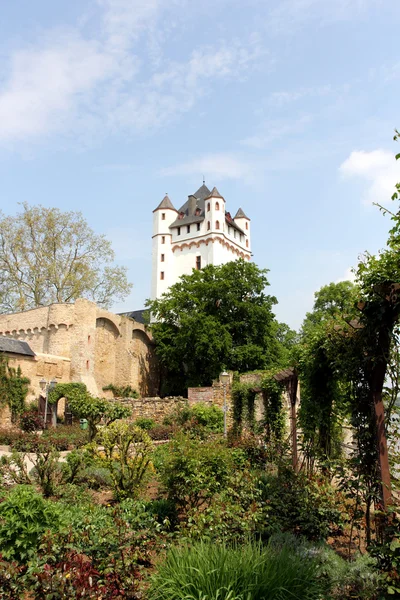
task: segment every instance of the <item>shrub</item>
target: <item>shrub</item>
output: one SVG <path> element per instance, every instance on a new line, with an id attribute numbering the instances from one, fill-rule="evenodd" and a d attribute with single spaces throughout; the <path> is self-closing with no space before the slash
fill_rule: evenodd
<path id="1" fill-rule="evenodd" d="M 379 590 L 382 586 L 382 578 L 377 568 L 377 561 L 373 559 L 370 555 L 358 555 L 354 560 L 348 561 L 337 555 L 331 548 L 323 547 L 313 553 L 319 565 L 319 578 L 329 582 L 330 592 L 329 598 L 336 600 L 341 600 L 344 598 L 350 598 L 360 600 L 376 600 Z"/>
<path id="2" fill-rule="evenodd" d="M 40 495 L 31 486 L 17 486 L 10 491 L 5 499 L 0 505 L 0 545 L 3 558 L 24 563 L 36 552 L 42 535 L 49 527 L 57 527 L 58 517 L 52 505 Z"/>
<path id="3" fill-rule="evenodd" d="M 245 462 L 243 453 L 227 448 L 223 441 L 202 441 L 191 438 L 187 435 L 182 434 L 172 439 L 167 448 L 157 451 L 155 458 L 155 464 L 158 468 L 161 482 L 170 500 L 176 504 L 181 510 L 197 509 L 210 503 L 211 499 L 225 486 L 234 470 L 238 467 L 243 467 Z"/>
<path id="4" fill-rule="evenodd" d="M 148 431 L 154 428 L 155 426 L 155 421 L 150 418 L 142 417 L 135 420 L 135 426 L 146 431 Z"/>
<path id="5" fill-rule="evenodd" d="M 36 404 L 32 404 L 20 415 L 19 420 L 19 425 L 22 430 L 26 432 L 35 432 L 43 429 L 43 417 L 38 414 L 38 408 Z"/>
<path id="6" fill-rule="evenodd" d="M 343 525 L 343 518 L 338 506 L 337 493 L 331 484 L 322 478 L 318 480 L 311 480 L 301 473 L 297 474 L 290 468 L 286 468 L 276 475 L 272 474 L 262 475 L 260 479 L 260 487 L 262 494 L 262 498 L 269 510 L 269 519 L 265 526 L 264 532 L 267 536 L 278 530 L 286 531 L 301 535 L 311 540 L 325 539 L 329 534 L 334 534 L 340 531 Z"/>
<path id="7" fill-rule="evenodd" d="M 218 407 L 214 405 L 209 405 L 204 403 L 200 403 L 192 406 L 191 411 L 193 416 L 201 426 L 205 427 L 207 430 L 218 433 L 223 433 L 224 415 L 222 410 Z"/>
<path id="8" fill-rule="evenodd" d="M 99 490 L 105 488 L 112 489 L 112 479 L 110 473 L 108 469 L 104 467 L 92 466 L 86 466 L 81 472 L 78 478 L 78 482 L 85 485 L 89 488 L 95 490 Z"/>
<path id="9" fill-rule="evenodd" d="M 136 497 L 144 484 L 150 472 L 150 462 L 153 445 L 146 432 L 130 423 L 118 421 L 113 423 L 102 430 L 100 441 L 105 451 L 96 453 L 99 465 L 108 469 L 111 477 L 113 491 L 116 499 L 120 500 L 127 497 Z"/>
<path id="10" fill-rule="evenodd" d="M 167 499 L 158 499 L 150 502 L 146 505 L 146 510 L 157 519 L 157 522 L 170 528 L 174 529 L 178 523 L 178 515 L 175 504 Z"/>
<path id="11" fill-rule="evenodd" d="M 190 547 L 174 548 L 170 550 L 164 563 L 160 565 L 157 573 L 153 576 L 149 596 L 150 600 L 256 600 L 264 599 L 273 600 L 285 600 L 289 598 L 308 600 L 321 598 L 325 586 L 317 579 L 317 565 L 315 560 L 301 552 L 295 551 L 288 545 L 277 550 L 270 546 L 265 548 L 258 544 L 247 544 L 243 546 L 225 546 L 198 542 Z"/>
<path id="12" fill-rule="evenodd" d="M 169 440 L 174 435 L 174 430 L 173 426 L 163 425 L 156 425 L 147 432 L 149 436 L 152 440 L 157 441 Z"/>
<path id="13" fill-rule="evenodd" d="M 69 426 L 61 425 L 54 428 L 46 429 L 43 433 L 42 437 L 50 442 L 57 450 L 62 451 L 71 450 L 75 448 L 79 448 L 88 443 L 88 432 L 84 430 L 80 429 L 79 425 L 75 425 Z"/>

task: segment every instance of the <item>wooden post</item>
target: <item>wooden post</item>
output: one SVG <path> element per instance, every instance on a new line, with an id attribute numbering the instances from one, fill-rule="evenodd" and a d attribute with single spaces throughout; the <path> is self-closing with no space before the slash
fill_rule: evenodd
<path id="1" fill-rule="evenodd" d="M 297 373 L 294 372 L 292 376 L 289 380 L 289 388 L 290 410 L 291 437 L 292 439 L 292 464 L 294 471 L 297 471 L 298 465 L 297 433 L 297 423 L 296 406 L 297 396 L 298 380 Z"/>

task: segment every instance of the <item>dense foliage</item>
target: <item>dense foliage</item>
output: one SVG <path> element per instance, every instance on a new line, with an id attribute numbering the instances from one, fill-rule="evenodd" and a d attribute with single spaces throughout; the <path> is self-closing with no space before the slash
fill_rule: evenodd
<path id="1" fill-rule="evenodd" d="M 25 400 L 28 392 L 30 380 L 22 375 L 21 369 L 18 365 L 17 369 L 9 366 L 8 362 L 8 358 L 3 355 L 0 358 L 0 407 L 5 404 L 10 408 L 12 422 L 16 422 L 19 416 L 23 413 L 25 406 Z"/>
<path id="2" fill-rule="evenodd" d="M 164 369 L 165 393 L 184 393 L 188 386 L 209 385 L 224 368 L 243 372 L 266 367 L 274 362 L 278 353 L 278 343 L 274 334 L 274 319 L 272 308 L 276 302 L 275 298 L 266 294 L 264 290 L 268 286 L 267 271 L 259 269 L 255 264 L 241 260 L 218 266 L 209 265 L 189 275 L 185 275 L 160 298 L 148 304 L 154 320 L 152 330 L 160 362 Z"/>

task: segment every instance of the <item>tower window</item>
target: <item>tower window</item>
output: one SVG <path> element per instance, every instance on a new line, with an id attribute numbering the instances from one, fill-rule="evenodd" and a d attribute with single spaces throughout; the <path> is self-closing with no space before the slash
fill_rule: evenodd
<path id="1" fill-rule="evenodd" d="M 247 239 L 246 242 L 246 247 L 248 247 L 249 243 Z"/>
<path id="2" fill-rule="evenodd" d="M 242 234 L 240 234 L 240 242 L 242 242 Z"/>
<path id="3" fill-rule="evenodd" d="M 201 269 L 201 256 L 196 256 L 196 269 L 199 270 Z"/>
<path id="4" fill-rule="evenodd" d="M 179 226 L 177 229 L 177 235 L 179 236 L 181 233 L 181 229 Z"/>
<path id="5" fill-rule="evenodd" d="M 165 236 L 161 236 L 161 243 L 164 244 L 165 244 Z"/>
<path id="6" fill-rule="evenodd" d="M 235 228 L 234 230 L 234 238 L 236 238 L 237 237 Z"/>
<path id="7" fill-rule="evenodd" d="M 207 211 L 210 211 L 211 205 L 210 207 L 210 202 L 208 202 L 207 205 Z"/>
<path id="8" fill-rule="evenodd" d="M 232 227 L 228 226 L 228 234 L 231 235 L 231 228 Z"/>
<path id="9" fill-rule="evenodd" d="M 164 262 L 165 260 L 165 255 L 163 254 L 161 254 L 161 262 Z"/>
<path id="10" fill-rule="evenodd" d="M 219 202 L 216 202 L 215 206 L 215 210 L 220 210 L 220 207 Z"/>
<path id="11" fill-rule="evenodd" d="M 245 225 L 246 230 L 248 230 L 248 222 L 246 222 Z"/>
<path id="12" fill-rule="evenodd" d="M 161 219 L 164 220 L 165 220 L 165 213 L 162 213 L 161 215 Z"/>
<path id="13" fill-rule="evenodd" d="M 188 225 L 187 228 L 187 233 L 190 233 L 190 225 Z"/>
<path id="14" fill-rule="evenodd" d="M 200 223 L 197 223 L 197 231 L 200 231 Z"/>
<path id="15" fill-rule="evenodd" d="M 162 272 L 164 271 L 160 272 L 160 279 L 163 280 L 164 280 L 164 272 Z"/>
<path id="16" fill-rule="evenodd" d="M 218 231 L 220 228 L 220 224 L 218 220 L 217 219 L 215 226 Z"/>
<path id="17" fill-rule="evenodd" d="M 207 223 L 207 230 L 210 230 L 211 226 L 209 220 Z"/>

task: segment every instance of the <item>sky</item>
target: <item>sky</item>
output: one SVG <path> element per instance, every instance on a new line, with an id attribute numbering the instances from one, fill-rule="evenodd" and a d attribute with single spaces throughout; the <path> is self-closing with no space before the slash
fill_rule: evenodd
<path id="1" fill-rule="evenodd" d="M 270 293 L 277 297 L 276 317 L 298 329 L 320 286 L 352 277 L 351 271 L 364 251 L 374 253 L 385 244 L 390 223 L 372 203 L 389 203 L 395 182 L 400 180 L 400 164 L 393 158 L 400 148 L 393 140 L 394 128 L 399 127 L 400 55 L 397 49 L 400 3 L 396 0 L 147 0 L 34 0 L 0 0 L 0 208 L 6 214 L 16 214 L 20 202 L 82 212 L 90 227 L 111 239 L 118 264 L 126 266 L 134 287 L 130 297 L 112 308 L 117 311 L 141 309 L 150 295 L 152 212 L 167 192 L 177 209 L 202 183 L 203 175 L 209 188 L 217 186 L 231 214 L 241 207 L 251 219 L 253 260 L 259 267 L 269 269 Z"/>

